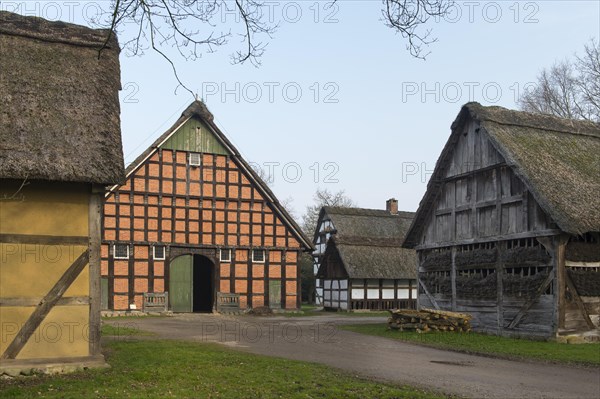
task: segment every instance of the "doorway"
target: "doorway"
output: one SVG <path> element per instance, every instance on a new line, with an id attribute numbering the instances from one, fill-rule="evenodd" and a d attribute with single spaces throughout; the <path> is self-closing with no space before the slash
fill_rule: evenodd
<path id="1" fill-rule="evenodd" d="M 212 312 L 214 301 L 214 265 L 207 257 L 200 255 L 193 255 L 193 312 Z"/>
<path id="2" fill-rule="evenodd" d="M 214 263 L 208 258 L 204 256 L 195 254 L 178 256 L 170 262 L 169 292 L 171 308 L 173 312 L 212 312 L 214 304 L 215 290 L 215 284 Z"/>

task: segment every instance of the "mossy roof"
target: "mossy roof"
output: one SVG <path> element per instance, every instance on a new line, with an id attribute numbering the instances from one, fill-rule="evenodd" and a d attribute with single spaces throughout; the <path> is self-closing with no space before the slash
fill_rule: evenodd
<path id="1" fill-rule="evenodd" d="M 443 172 L 449 161 L 454 145 L 462 127 L 469 120 L 478 121 L 480 127 L 489 137 L 492 144 L 505 160 L 507 165 L 520 177 L 539 204 L 562 231 L 572 234 L 582 234 L 587 232 L 600 230 L 600 124 L 587 121 L 564 119 L 553 116 L 512 110 L 496 106 L 483 106 L 477 103 L 469 103 L 463 106 L 458 116 L 452 125 L 452 133 L 439 158 L 404 245 L 408 247 L 414 247 L 423 228 L 426 215 L 440 187 Z"/>
<path id="2" fill-rule="evenodd" d="M 0 10 L 0 174 L 3 178 L 94 183 L 110 185 L 124 180 L 124 167 L 120 125 L 120 109 L 118 93 L 120 89 L 119 47 L 116 36 L 105 30 L 97 30 L 62 22 L 52 22 L 36 17 L 27 17 Z"/>

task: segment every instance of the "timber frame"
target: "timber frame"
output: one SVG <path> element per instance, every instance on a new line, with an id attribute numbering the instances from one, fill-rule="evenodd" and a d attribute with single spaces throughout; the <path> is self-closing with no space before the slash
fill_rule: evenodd
<path id="1" fill-rule="evenodd" d="M 100 293 L 101 209 L 106 187 L 122 182 L 125 175 L 122 150 L 118 93 L 120 89 L 119 45 L 115 34 L 105 30 L 95 30 L 82 26 L 0 11 L 0 69 L 2 77 L 0 81 L 0 142 L 0 303 L 0 374 L 17 375 L 21 372 L 63 372 L 90 367 L 106 367 L 100 346 Z"/>
<path id="2" fill-rule="evenodd" d="M 245 308 L 269 306 L 285 309 L 296 309 L 300 307 L 300 273 L 297 265 L 299 254 L 311 248 L 310 242 L 293 219 L 277 200 L 274 195 L 214 123 L 212 115 L 203 103 L 195 100 L 183 113 L 179 120 L 127 168 L 127 181 L 123 184 L 112 187 L 105 200 L 103 211 L 102 277 L 105 281 L 106 308 L 112 310 L 127 310 L 133 304 L 140 308 L 144 293 L 169 292 L 171 306 L 174 293 L 170 288 L 172 261 L 181 255 L 203 255 L 213 263 L 215 280 L 213 299 L 216 303 L 217 294 L 240 294 L 240 307 Z M 114 245 L 128 245 L 130 257 L 122 260 L 115 257 L 113 251 Z M 252 252 L 256 249 L 265 250 L 265 262 L 252 262 Z M 153 259 L 153 246 L 164 247 L 166 259 Z M 276 301 L 269 287 L 277 288 L 272 281 L 280 282 L 281 299 Z M 222 261 L 219 255 L 220 250 L 230 251 L 231 259 Z M 190 154 L 194 154 L 194 165 L 190 164 Z"/>
<path id="3" fill-rule="evenodd" d="M 417 295 L 415 274 L 414 251 L 402 249 L 402 240 L 415 214 L 407 212 L 398 212 L 396 199 L 391 199 L 386 202 L 386 210 L 354 208 L 323 207 L 320 212 L 314 236 L 314 244 L 316 249 L 313 254 L 318 304 L 329 310 L 355 311 L 368 310 L 385 310 L 403 308 L 415 308 Z"/>
<path id="4" fill-rule="evenodd" d="M 418 266 L 419 306 L 437 309 L 471 313 L 473 329 L 503 335 L 552 337 L 558 334 L 597 330 L 600 308 L 600 236 L 593 226 L 598 227 L 598 200 L 593 193 L 599 187 L 598 173 L 580 168 L 587 163 L 580 160 L 595 157 L 600 143 L 600 130 L 597 125 L 563 120 L 470 103 L 464 106 L 452 127 L 452 133 L 439 159 L 403 246 L 417 249 Z M 554 162 L 554 168 L 564 167 L 571 175 L 562 183 L 552 175 L 555 169 L 543 162 Z M 565 187 L 575 182 L 580 185 L 572 187 Z"/>

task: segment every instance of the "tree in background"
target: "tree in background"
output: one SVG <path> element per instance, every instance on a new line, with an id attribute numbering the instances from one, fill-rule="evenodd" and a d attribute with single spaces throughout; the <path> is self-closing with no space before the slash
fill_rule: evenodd
<path id="1" fill-rule="evenodd" d="M 525 92 L 518 102 L 521 110 L 537 113 L 550 114 L 564 118 L 589 120 L 600 122 L 600 43 L 593 39 L 584 48 L 583 56 L 576 56 L 574 61 L 568 60 L 557 62 L 549 69 L 545 69 L 539 74 L 535 87 Z"/>
<path id="2" fill-rule="evenodd" d="M 333 193 L 327 189 L 322 189 L 318 188 L 313 196 L 313 205 L 306 206 L 306 211 L 302 218 L 302 229 L 310 238 L 314 235 L 319 214 L 322 207 L 326 206 L 345 207 L 355 207 L 356 205 L 352 199 L 347 196 L 344 190 Z"/>
<path id="3" fill-rule="evenodd" d="M 314 235 L 320 211 L 323 206 L 350 207 L 356 206 L 352 199 L 347 196 L 343 190 L 333 193 L 327 189 L 322 189 L 318 188 L 313 197 L 314 203 L 306 207 L 306 211 L 302 218 L 302 228 L 305 234 L 311 239 Z M 313 267 L 313 258 L 311 254 L 303 253 L 300 258 L 299 262 L 299 266 L 301 270 L 302 298 L 302 302 L 314 303 L 315 287 L 315 279 Z"/>

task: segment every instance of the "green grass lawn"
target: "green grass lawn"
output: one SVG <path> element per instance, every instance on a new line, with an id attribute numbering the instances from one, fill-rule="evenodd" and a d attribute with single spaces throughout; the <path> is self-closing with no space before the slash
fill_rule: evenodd
<path id="1" fill-rule="evenodd" d="M 116 340 L 104 344 L 110 369 L 92 370 L 66 375 L 25 377 L 9 380 L 0 380 L 0 397 L 13 398 L 190 398 L 392 398 L 441 398 L 442 396 L 416 389 L 360 379 L 339 371 L 321 365 L 242 353 L 213 344 L 158 340 Z"/>
<path id="2" fill-rule="evenodd" d="M 131 323 L 125 322 L 118 322 L 114 325 L 103 323 L 101 327 L 101 334 L 104 336 L 119 336 L 123 337 L 130 336 L 151 336 L 155 334 L 137 329 Z"/>
<path id="3" fill-rule="evenodd" d="M 567 344 L 548 341 L 538 341 L 500 337 L 475 333 L 466 333 L 432 332 L 424 334 L 412 332 L 389 330 L 386 325 L 376 324 L 361 324 L 340 327 L 343 329 L 360 333 L 395 339 L 445 349 L 455 350 L 470 353 L 490 355 L 520 359 L 531 359 L 561 363 L 567 363 L 600 366 L 600 343 L 578 344 Z"/>
<path id="4" fill-rule="evenodd" d="M 284 313 L 283 315 L 286 317 L 301 317 L 314 316 L 333 315 L 337 316 L 358 317 L 389 317 L 389 312 L 385 311 L 377 312 L 379 311 L 363 312 L 338 312 L 319 310 L 318 306 L 303 304 L 301 307 L 301 312 L 295 313 Z"/>

